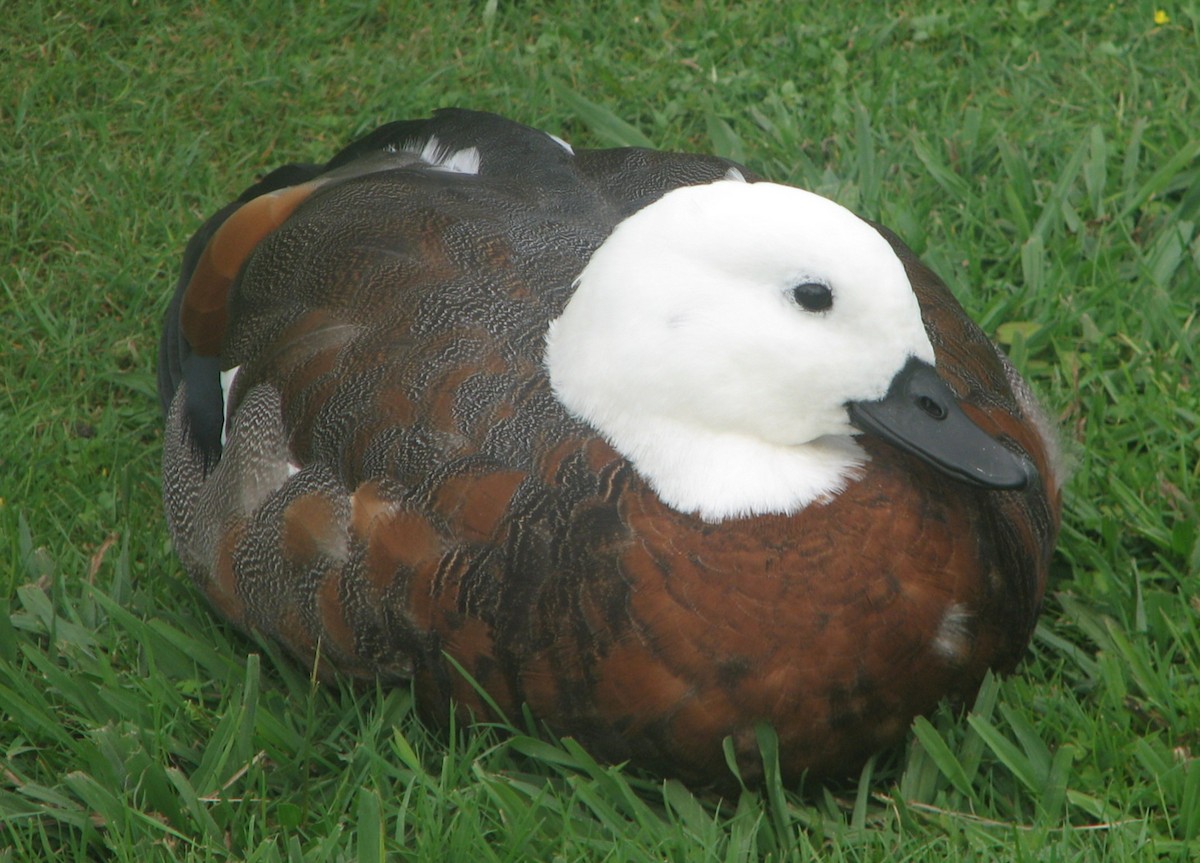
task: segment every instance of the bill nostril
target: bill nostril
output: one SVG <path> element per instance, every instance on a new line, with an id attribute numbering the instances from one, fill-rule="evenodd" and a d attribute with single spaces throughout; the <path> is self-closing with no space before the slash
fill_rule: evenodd
<path id="1" fill-rule="evenodd" d="M 932 418 L 936 420 L 943 420 L 947 417 L 947 412 L 944 406 L 934 399 L 927 396 L 918 396 L 915 400 L 917 407 Z"/>

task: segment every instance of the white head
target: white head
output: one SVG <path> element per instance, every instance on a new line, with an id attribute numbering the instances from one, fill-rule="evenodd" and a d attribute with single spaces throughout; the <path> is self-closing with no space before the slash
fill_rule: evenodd
<path id="1" fill-rule="evenodd" d="M 878 231 L 841 206 L 804 190 L 773 184 L 724 181 L 674 190 L 621 223 L 590 260 L 564 313 L 548 329 L 546 361 L 554 393 L 571 413 L 592 425 L 628 458 L 668 505 L 712 520 L 768 512 L 794 512 L 811 502 L 838 493 L 866 457 L 852 441 L 846 402 L 881 398 L 910 356 L 933 363 L 933 352 L 902 263 Z"/>

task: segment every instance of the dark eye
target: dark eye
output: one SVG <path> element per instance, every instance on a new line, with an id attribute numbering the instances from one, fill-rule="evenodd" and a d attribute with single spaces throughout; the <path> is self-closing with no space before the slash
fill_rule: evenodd
<path id="1" fill-rule="evenodd" d="M 833 303 L 832 290 L 826 285 L 814 282 L 806 282 L 798 285 L 792 289 L 792 297 L 797 304 L 807 311 L 812 312 L 818 312 L 825 311 L 831 308 Z"/>

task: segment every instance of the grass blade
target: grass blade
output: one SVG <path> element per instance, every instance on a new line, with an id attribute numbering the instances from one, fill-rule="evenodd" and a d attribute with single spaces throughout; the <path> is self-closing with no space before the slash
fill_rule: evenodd
<path id="1" fill-rule="evenodd" d="M 638 129 L 620 118 L 609 109 L 578 94 L 558 82 L 553 82 L 552 88 L 556 95 L 571 106 L 573 112 L 581 118 L 601 143 L 609 146 L 653 148 L 654 143 Z"/>
<path id="2" fill-rule="evenodd" d="M 355 830 L 357 838 L 357 863 L 386 863 L 385 840 L 384 826 L 381 814 L 382 807 L 379 795 L 374 789 L 362 788 L 359 792 Z"/>

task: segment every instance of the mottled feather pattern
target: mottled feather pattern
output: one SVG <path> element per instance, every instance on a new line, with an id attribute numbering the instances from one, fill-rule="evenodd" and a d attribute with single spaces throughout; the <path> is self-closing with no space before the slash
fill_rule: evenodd
<path id="1" fill-rule="evenodd" d="M 545 135 L 463 111 L 384 127 L 324 166 L 329 172 L 436 134 L 445 148 L 479 147 L 480 174 L 431 173 L 412 162 L 318 185 L 281 225 L 252 246 L 229 290 L 227 322 L 218 334 L 221 368 L 238 367 L 228 446 L 213 460 L 210 429 L 188 416 L 187 389 L 213 385 L 187 379 L 179 319 L 198 254 L 191 245 L 166 324 L 160 385 L 168 411 L 163 490 L 168 520 L 184 567 L 221 614 L 240 627 L 276 640 L 317 671 L 395 682 L 414 678 L 425 708 L 441 716 L 451 700 L 480 719 L 491 710 L 446 659 L 452 656 L 510 717 L 525 703 L 555 731 L 576 736 L 602 758 L 635 762 L 701 784 L 726 776 L 721 740 L 731 734 L 747 779 L 755 776 L 754 723 L 769 719 L 778 730 L 785 774 L 839 772 L 902 736 L 911 720 L 948 693 L 969 699 L 988 668 L 1010 669 L 1021 655 L 1036 617 L 1059 511 L 1054 485 L 997 493 L 964 486 L 877 441 L 863 440 L 873 469 L 829 505 L 810 506 L 798 514 L 710 523 L 664 506 L 626 460 L 563 409 L 551 392 L 542 360 L 547 324 L 561 312 L 586 261 L 622 218 L 674 187 L 718 180 L 732 165 L 719 158 L 627 150 L 570 153 Z M 942 371 L 979 422 L 1054 476 L 1045 443 L 1029 423 L 993 347 L 932 273 L 886 231 L 910 273 Z M 965 653 L 948 663 L 933 650 L 944 610 L 953 605 L 970 611 L 952 625 Z M 307 168 L 284 179 L 310 182 L 318 170 Z"/>

